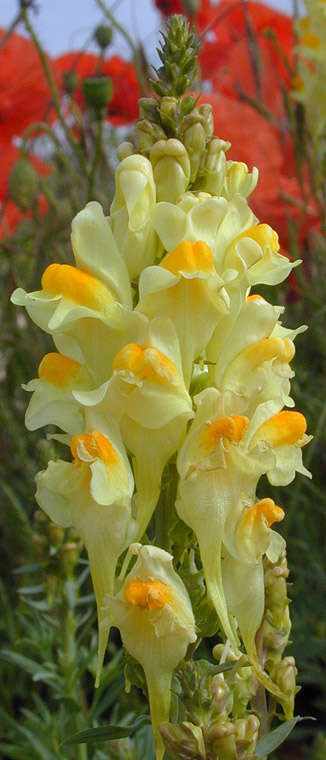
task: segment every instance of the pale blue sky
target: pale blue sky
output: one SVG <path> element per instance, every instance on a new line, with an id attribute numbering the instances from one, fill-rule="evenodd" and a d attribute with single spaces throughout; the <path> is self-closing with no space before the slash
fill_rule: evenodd
<path id="1" fill-rule="evenodd" d="M 59 55 L 64 52 L 77 49 L 84 45 L 90 31 L 98 23 L 103 20 L 103 15 L 97 6 L 95 0 L 36 0 L 39 11 L 34 17 L 34 22 L 45 49 L 52 55 Z M 134 40 L 140 39 L 151 57 L 156 44 L 160 25 L 160 15 L 154 6 L 154 0 L 111 0 L 107 1 L 107 7 L 114 11 L 115 18 L 122 23 L 132 36 Z M 18 4 L 17 0 L 0 0 L 0 26 L 6 27 L 12 20 L 17 11 Z M 130 57 L 130 52 L 126 43 L 120 35 L 116 32 L 111 50 L 111 54 L 118 52 L 125 57 Z M 292 0 L 273 0 L 269 4 L 291 14 L 292 6 Z"/>

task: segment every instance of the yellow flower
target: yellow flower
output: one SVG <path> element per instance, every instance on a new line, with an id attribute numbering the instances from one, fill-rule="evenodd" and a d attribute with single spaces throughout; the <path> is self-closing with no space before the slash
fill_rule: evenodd
<path id="1" fill-rule="evenodd" d="M 159 725 L 169 719 L 172 674 L 174 669 L 185 655 L 189 644 L 196 640 L 195 623 L 189 596 L 183 583 L 173 568 L 171 555 L 158 547 L 133 544 L 130 551 L 137 556 L 137 560 L 118 595 L 105 598 L 102 624 L 106 629 L 113 625 L 119 628 L 123 643 L 129 653 L 142 665 L 146 677 L 155 742 L 156 760 L 163 760 L 164 748 L 159 732 Z"/>
<path id="2" fill-rule="evenodd" d="M 39 505 L 48 515 L 52 521 L 63 527 L 73 527 L 84 542 L 88 553 L 91 573 L 97 605 L 99 625 L 99 636 L 97 685 L 99 680 L 108 634 L 101 626 L 103 601 L 105 593 L 113 593 L 115 570 L 119 556 L 134 538 L 136 530 L 135 523 L 131 516 L 131 498 L 133 491 L 133 477 L 127 457 L 117 431 L 112 425 L 110 429 L 103 424 L 102 430 L 93 429 L 86 433 L 76 435 L 71 439 L 70 447 L 74 460 L 72 464 L 61 460 L 49 463 L 47 470 L 39 472 L 36 478 L 37 487 L 36 498 Z"/>

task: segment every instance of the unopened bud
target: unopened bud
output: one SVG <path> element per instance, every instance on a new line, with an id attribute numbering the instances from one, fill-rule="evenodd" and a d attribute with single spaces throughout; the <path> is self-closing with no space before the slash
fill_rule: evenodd
<path id="1" fill-rule="evenodd" d="M 154 145 L 150 154 L 150 158 L 153 168 L 153 172 L 157 193 L 157 202 L 162 201 L 167 201 L 174 203 L 181 194 L 185 192 L 189 183 L 190 173 L 190 161 L 186 150 L 183 143 L 176 139 L 172 138 L 167 140 L 161 140 Z"/>
<path id="2" fill-rule="evenodd" d="M 31 208 L 35 202 L 37 198 L 39 190 L 39 178 L 37 173 L 33 166 L 27 158 L 23 156 L 13 167 L 9 175 L 8 188 L 10 198 L 15 201 L 15 202 L 21 211 L 25 211 Z"/>
<path id="3" fill-rule="evenodd" d="M 236 745 L 237 753 L 237 760 L 243 760 L 248 757 L 253 755 L 257 743 L 260 724 L 259 718 L 255 715 L 252 714 L 245 718 L 234 720 Z"/>
<path id="4" fill-rule="evenodd" d="M 216 644 L 213 648 L 212 653 L 213 657 L 219 662 L 220 662 L 221 658 L 225 656 L 225 661 L 228 662 L 236 662 L 238 658 L 237 657 L 233 651 L 231 647 L 228 648 L 226 654 L 225 653 L 226 645 L 221 643 L 220 644 Z"/>
<path id="5" fill-rule="evenodd" d="M 223 674 L 217 674 L 212 681 L 211 689 L 213 702 L 217 712 L 222 713 L 229 713 L 232 708 L 232 694 L 229 687 L 224 678 Z"/>
<path id="6" fill-rule="evenodd" d="M 157 122 L 158 118 L 158 102 L 153 98 L 142 97 L 138 99 L 139 111 L 140 119 L 143 119 L 155 122 Z"/>
<path id="7" fill-rule="evenodd" d="M 163 129 L 158 125 L 146 119 L 144 119 L 137 122 L 136 129 L 136 136 L 138 152 L 147 157 L 149 157 L 153 145 L 158 141 L 166 137 Z"/>
<path id="8" fill-rule="evenodd" d="M 160 118 L 163 125 L 173 129 L 175 126 L 177 120 L 178 108 L 178 99 L 174 97 L 170 96 L 164 96 L 160 102 Z"/>
<path id="9" fill-rule="evenodd" d="M 216 723 L 210 726 L 204 731 L 205 735 L 205 743 L 207 747 L 209 757 L 219 758 L 219 760 L 236 760 L 235 728 L 232 722 L 226 721 L 222 723 Z"/>
<path id="10" fill-rule="evenodd" d="M 206 147 L 196 181 L 196 188 L 209 193 L 220 197 L 225 177 L 226 161 L 225 152 L 230 146 L 230 144 L 213 136 L 209 141 Z"/>
<path id="11" fill-rule="evenodd" d="M 94 38 L 97 43 L 103 52 L 110 44 L 112 40 L 113 34 L 113 29 L 109 25 L 101 24 L 95 30 L 94 34 Z"/>
<path id="12" fill-rule="evenodd" d="M 112 97 L 112 83 L 109 76 L 94 76 L 92 77 L 86 77 L 82 83 L 82 89 L 85 100 L 88 106 L 92 108 L 98 115 L 106 108 Z"/>
<path id="13" fill-rule="evenodd" d="M 224 184 L 223 193 L 228 200 L 230 200 L 237 194 L 239 194 L 246 198 L 251 194 L 257 185 L 258 177 L 258 170 L 255 166 L 250 174 L 246 164 L 242 162 L 238 162 L 228 161 L 226 167 L 226 172 Z"/>
<path id="14" fill-rule="evenodd" d="M 188 153 L 190 160 L 191 170 L 190 181 L 195 182 L 202 157 L 204 153 L 206 144 L 206 137 L 203 125 L 198 122 L 188 127 L 184 133 L 183 141 Z"/>
<path id="15" fill-rule="evenodd" d="M 120 162 L 135 152 L 135 149 L 132 143 L 127 141 L 125 141 L 119 145 L 117 149 L 117 155 Z"/>
<path id="16" fill-rule="evenodd" d="M 206 759 L 206 753 L 203 735 L 201 728 L 189 722 L 185 721 L 179 724 L 164 723 L 160 727 L 160 733 L 163 739 L 164 745 L 170 756 L 176 760 L 202 760 Z"/>
<path id="17" fill-rule="evenodd" d="M 280 702 L 284 711 L 286 718 L 289 719 L 293 716 L 294 703 L 295 695 L 299 689 L 296 686 L 296 681 L 297 669 L 295 663 L 295 659 L 291 656 L 283 658 L 280 663 L 277 663 L 274 667 L 271 674 L 272 679 L 284 694 L 284 698 Z"/>

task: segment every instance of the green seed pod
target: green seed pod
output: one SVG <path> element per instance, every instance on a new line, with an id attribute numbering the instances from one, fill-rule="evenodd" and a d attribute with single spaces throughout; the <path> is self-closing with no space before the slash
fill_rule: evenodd
<path id="1" fill-rule="evenodd" d="M 109 25 L 102 24 L 95 28 L 94 38 L 97 43 L 103 52 L 110 44 L 112 40 L 113 34 L 113 29 Z"/>
<path id="2" fill-rule="evenodd" d="M 39 178 L 37 173 L 33 166 L 27 158 L 23 157 L 16 163 L 10 173 L 8 185 L 9 196 L 17 205 L 21 211 L 29 210 L 35 204 L 39 190 Z"/>
<path id="3" fill-rule="evenodd" d="M 83 95 L 88 106 L 92 108 L 97 113 L 99 113 L 106 108 L 112 97 L 112 83 L 110 77 L 106 76 L 94 76 L 83 79 L 82 86 Z"/>

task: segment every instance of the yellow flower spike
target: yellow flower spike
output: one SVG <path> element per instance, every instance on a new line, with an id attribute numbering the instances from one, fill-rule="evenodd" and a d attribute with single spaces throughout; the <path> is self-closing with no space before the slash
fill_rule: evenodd
<path id="1" fill-rule="evenodd" d="M 91 574 L 97 606 L 99 630 L 98 655 L 96 685 L 98 687 L 109 631 L 100 624 L 103 618 L 102 607 L 105 593 L 112 594 L 114 589 L 115 568 L 120 555 L 135 537 L 136 525 L 131 515 L 131 497 L 133 490 L 133 478 L 127 457 L 117 433 L 113 428 L 109 431 L 94 430 L 73 437 L 70 444 L 74 463 L 59 461 L 49 463 L 47 470 L 40 472 L 36 477 L 37 486 L 36 499 L 39 505 L 48 515 L 52 521 L 63 527 L 72 526 L 84 542 L 88 554 Z"/>
<path id="2" fill-rule="evenodd" d="M 299 412 L 287 411 L 282 411 L 269 419 L 260 426 L 251 440 L 249 449 L 251 449 L 261 441 L 267 443 L 274 448 L 282 446 L 287 446 L 298 443 L 303 437 L 307 428 L 306 420 L 303 414 Z"/>
<path id="3" fill-rule="evenodd" d="M 188 593 L 183 583 L 173 568 L 171 555 L 158 547 L 133 544 L 131 548 L 132 553 L 138 555 L 137 560 L 118 595 L 114 599 L 111 595 L 105 598 L 102 625 L 107 628 L 114 626 L 119 628 L 123 643 L 128 652 L 142 665 L 146 677 L 155 743 L 155 752 L 156 760 L 163 760 L 164 746 L 159 731 L 159 725 L 169 720 L 172 675 L 175 668 L 185 655 L 189 644 L 196 640 L 195 622 Z"/>
<path id="4" fill-rule="evenodd" d="M 25 419 L 26 427 L 30 430 L 35 430 L 43 425 L 52 424 L 62 428 L 66 433 L 75 434 L 82 431 L 85 424 L 84 410 L 76 401 L 73 395 L 73 391 L 90 391 L 93 387 L 93 380 L 86 367 L 74 360 L 59 353 L 52 352 L 45 355 L 40 364 L 38 372 L 39 377 L 22 386 L 25 390 L 33 393 L 26 412 Z"/>
<path id="5" fill-rule="evenodd" d="M 159 266 L 146 268 L 140 278 L 140 299 L 137 309 L 151 318 L 164 314 L 170 318 L 175 326 L 181 349 L 183 373 L 186 386 L 190 384 L 194 360 L 203 353 L 221 316 L 229 308 L 229 300 L 222 280 L 218 276 L 215 269 L 212 252 L 205 242 L 199 241 L 195 243 L 185 240 L 163 258 Z"/>

